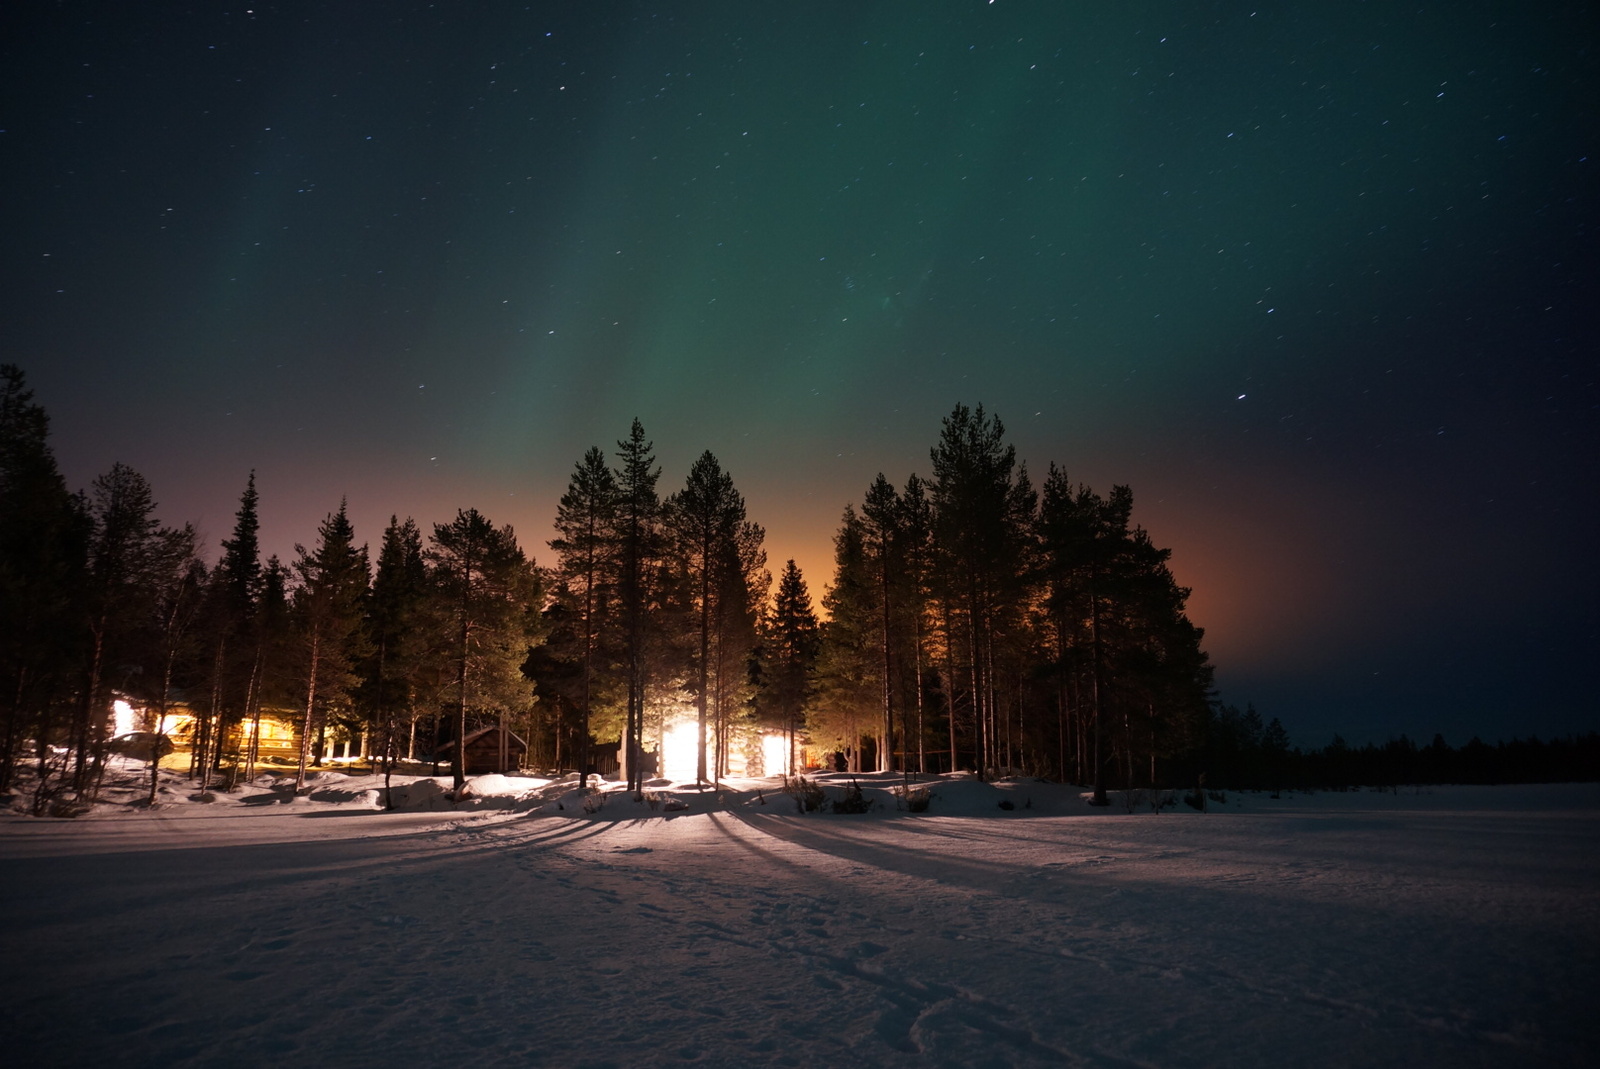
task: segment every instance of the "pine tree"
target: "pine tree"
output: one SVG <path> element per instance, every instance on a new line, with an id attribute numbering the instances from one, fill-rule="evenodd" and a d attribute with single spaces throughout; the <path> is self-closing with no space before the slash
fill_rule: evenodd
<path id="1" fill-rule="evenodd" d="M 898 606 L 892 592 L 902 568 L 900 557 L 901 502 L 893 487 L 880 472 L 865 495 L 861 512 L 864 551 L 873 579 L 875 610 L 878 622 L 876 644 L 880 663 L 882 711 L 877 765 L 879 770 L 892 770 L 894 749 L 893 682 L 894 615 Z"/>
<path id="2" fill-rule="evenodd" d="M 717 596 L 713 627 L 711 687 L 716 743 L 714 771 L 719 777 L 729 774 L 732 747 L 751 720 L 760 615 L 772 580 L 765 567 L 764 530 L 757 524 L 747 520 L 739 524 L 732 538 L 724 542 L 716 557 Z M 748 749 L 760 745 L 757 738 L 743 739 Z"/>
<path id="3" fill-rule="evenodd" d="M 300 582 L 292 603 L 300 644 L 301 677 L 305 686 L 295 790 L 303 790 L 311 754 L 313 729 L 332 712 L 347 706 L 359 680 L 355 667 L 366 651 L 362 629 L 363 603 L 367 593 L 369 572 L 366 546 L 356 547 L 343 500 L 338 511 L 326 517 L 318 529 L 318 544 L 313 552 L 297 544 L 294 569 Z"/>
<path id="4" fill-rule="evenodd" d="M 619 598 L 623 621 L 627 690 L 626 721 L 619 755 L 631 790 L 642 789 L 641 743 L 644 717 L 651 578 L 657 573 L 661 554 L 660 503 L 655 487 L 661 471 L 655 464 L 652 443 L 645 439 L 641 421 L 634 419 L 628 438 L 618 442 L 620 466 L 616 471 L 617 503 L 615 543 Z"/>
<path id="5" fill-rule="evenodd" d="M 1188 590 L 1178 586 L 1166 564 L 1171 552 L 1154 546 L 1144 530 L 1130 526 L 1133 500 L 1130 488 L 1117 485 L 1105 499 L 1083 486 L 1075 487 L 1053 466 L 1046 480 L 1039 522 L 1045 611 L 1050 623 L 1058 733 L 1058 762 L 1073 765 L 1078 778 L 1092 780 L 1102 798 L 1108 767 L 1127 785 L 1143 777 L 1153 784 L 1159 777 L 1157 760 L 1199 747 L 1209 696 L 1211 668 L 1200 646 L 1202 632 L 1188 621 L 1184 611 Z M 1148 769 L 1147 778 L 1135 774 L 1135 758 Z"/>
<path id="6" fill-rule="evenodd" d="M 86 792 L 94 775 L 90 762 L 103 763 L 106 724 L 112 696 L 106 675 L 107 665 L 115 666 L 122 683 L 136 668 L 136 648 L 156 597 L 157 569 L 163 536 L 153 512 L 155 507 L 149 482 L 131 467 L 118 463 L 93 482 L 88 499 L 92 528 L 87 580 L 88 659 L 73 738 L 75 791 Z"/>
<path id="7" fill-rule="evenodd" d="M 901 599 L 910 653 L 911 683 L 901 705 L 906 725 L 904 733 L 907 738 L 914 738 L 917 751 L 917 772 L 926 773 L 925 673 L 928 662 L 926 642 L 929 631 L 929 616 L 933 516 L 924 481 L 914 474 L 909 477 L 901 494 L 899 517 Z M 914 732 L 911 713 L 914 709 Z"/>
<path id="8" fill-rule="evenodd" d="M 90 524 L 83 503 L 68 492 L 48 443 L 49 420 L 44 408 L 34 403 L 22 371 L 14 365 L 0 365 L 0 789 L 9 788 L 24 739 L 33 738 L 40 766 L 39 805 L 44 804 L 57 716 L 73 692 L 85 645 L 81 612 Z"/>
<path id="9" fill-rule="evenodd" d="M 154 807 L 158 800 L 160 759 L 166 744 L 166 718 L 175 698 L 180 670 L 190 658 L 194 644 L 193 626 L 198 617 L 207 583 L 206 571 L 197 554 L 198 536 L 191 523 L 180 528 L 163 530 L 151 566 L 153 597 L 144 631 L 143 670 L 128 680 L 128 693 L 154 711 L 155 740 L 151 748 L 150 781 L 146 804 Z"/>
<path id="10" fill-rule="evenodd" d="M 745 520 L 745 506 L 730 477 L 721 468 L 716 458 L 707 450 L 691 467 L 684 489 L 670 497 L 666 512 L 676 551 L 693 586 L 697 620 L 696 693 L 697 717 L 697 783 L 709 782 L 707 756 L 714 625 L 725 588 L 720 573 L 739 566 L 737 559 L 730 564 L 723 559 Z"/>
<path id="11" fill-rule="evenodd" d="M 959 405 L 944 420 L 939 442 L 931 451 L 935 562 L 946 623 L 946 641 L 952 666 L 959 655 L 974 729 L 974 751 L 980 775 L 997 762 L 998 701 L 997 644 L 1007 625 L 1012 623 L 1025 594 L 1023 570 L 1027 559 L 1025 515 L 1030 509 L 1031 488 L 1017 475 L 1015 449 L 1003 443 L 1004 429 L 998 417 L 988 417 L 980 404 L 975 411 Z M 950 680 L 951 737 L 955 740 L 955 688 Z"/>
<path id="12" fill-rule="evenodd" d="M 451 703 L 454 710 L 454 785 L 458 794 L 465 783 L 465 745 L 469 712 L 495 715 L 503 722 L 507 713 L 522 710 L 532 695 L 521 673 L 535 631 L 540 607 L 538 575 L 525 557 L 510 526 L 495 527 L 475 509 L 461 510 L 453 523 L 436 525 L 426 557 L 431 568 L 442 640 L 452 666 Z"/>
<path id="13" fill-rule="evenodd" d="M 612 616 L 618 543 L 618 484 L 599 447 L 591 448 L 576 467 L 558 507 L 556 526 L 560 536 L 549 544 L 559 554 L 559 569 L 566 601 L 571 605 L 576 630 L 580 685 L 576 699 L 579 718 L 577 763 L 583 787 L 587 787 L 591 764 L 591 720 L 597 695 L 596 669 L 603 626 Z"/>
<path id="14" fill-rule="evenodd" d="M 813 736 L 827 739 L 845 753 L 850 771 L 862 770 L 862 742 L 867 726 L 876 722 L 881 705 L 881 660 L 875 653 L 879 627 L 875 595 L 875 581 L 864 545 L 863 525 L 853 506 L 847 506 L 835 539 L 835 580 L 822 601 L 829 619 L 822 625 L 818 667 L 819 707 L 812 720 Z"/>

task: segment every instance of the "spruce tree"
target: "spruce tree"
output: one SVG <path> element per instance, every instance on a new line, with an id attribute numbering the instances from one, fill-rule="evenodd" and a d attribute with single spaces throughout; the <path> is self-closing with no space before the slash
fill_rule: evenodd
<path id="1" fill-rule="evenodd" d="M 366 648 L 362 628 L 363 604 L 367 593 L 369 573 L 366 546 L 357 547 L 343 500 L 337 512 L 326 517 L 318 529 L 318 542 L 314 551 L 297 544 L 294 570 L 300 582 L 293 599 L 304 700 L 301 721 L 295 791 L 303 790 L 311 755 L 313 732 L 330 713 L 346 707 L 359 680 L 355 669 Z"/>
<path id="2" fill-rule="evenodd" d="M 762 689 L 759 700 L 767 721 L 784 732 L 788 754 L 786 771 L 792 774 L 796 768 L 796 738 L 805 725 L 805 717 L 815 690 L 814 678 L 819 648 L 819 625 L 803 575 L 794 560 L 789 559 L 781 572 L 772 609 L 766 620 L 762 642 Z"/>
<path id="3" fill-rule="evenodd" d="M 382 538 L 366 612 L 368 654 L 363 663 L 360 702 L 368 728 L 378 741 L 385 773 L 387 798 L 388 777 L 398 751 L 397 738 L 401 715 L 414 727 L 416 698 L 425 667 L 428 637 L 425 616 L 428 607 L 429 583 L 420 530 L 412 518 L 402 522 L 393 515 Z"/>
<path id="4" fill-rule="evenodd" d="M 260 584 L 258 497 L 252 470 L 240 500 L 232 537 L 221 542 L 222 554 L 210 577 L 204 621 L 211 640 L 206 715 L 200 719 L 197 743 L 192 759 L 193 771 L 204 785 L 221 762 L 224 748 L 235 724 L 241 723 L 254 699 L 260 676 L 259 650 L 254 638 L 254 617 Z M 237 753 L 233 765 L 236 778 L 240 764 Z"/>
<path id="5" fill-rule="evenodd" d="M 261 573 L 261 586 L 254 619 L 253 635 L 256 669 L 254 690 L 246 711 L 250 721 L 248 750 L 244 762 L 246 777 L 253 779 L 260 754 L 260 735 L 263 706 L 287 709 L 293 706 L 299 694 L 295 679 L 295 622 L 289 595 L 290 573 L 275 554 L 268 559 Z"/>

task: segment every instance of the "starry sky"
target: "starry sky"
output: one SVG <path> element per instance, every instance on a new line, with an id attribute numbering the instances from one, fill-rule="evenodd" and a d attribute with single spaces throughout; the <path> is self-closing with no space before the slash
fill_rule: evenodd
<path id="1" fill-rule="evenodd" d="M 1600 420 L 1597 416 L 1596 22 L 1587 3 L 925 1 L 586 3 L 141 3 L 9 4 L 0 19 L 0 359 L 20 364 L 53 419 L 54 451 L 74 488 L 120 459 L 151 478 L 166 522 L 197 521 L 216 550 L 250 470 L 258 472 L 265 550 L 287 556 L 345 496 L 360 538 L 376 543 L 391 512 L 430 524 L 476 506 L 546 562 L 555 504 L 579 455 L 642 420 L 674 489 L 701 450 L 715 452 L 766 529 L 773 565 L 795 556 L 820 597 L 840 513 L 877 475 L 926 474 L 940 419 L 959 401 L 996 412 L 1037 479 L 1052 460 L 1100 491 L 1130 483 L 1138 521 L 1169 547 L 1227 700 L 1281 718 L 1295 742 L 1548 734 L 1600 729 L 1593 670 L 1600 661 Z"/>

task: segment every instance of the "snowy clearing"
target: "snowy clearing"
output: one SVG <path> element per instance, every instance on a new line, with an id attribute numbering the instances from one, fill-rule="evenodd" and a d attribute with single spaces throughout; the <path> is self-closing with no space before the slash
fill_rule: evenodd
<path id="1" fill-rule="evenodd" d="M 326 773 L 299 799 L 263 780 L 201 802 L 174 787 L 154 812 L 130 806 L 137 786 L 76 821 L 0 815 L 0 1031 L 12 1065 L 384 1065 L 424 1058 L 473 1065 L 650 1066 L 998 1066 L 1593 1065 L 1595 993 L 1600 987 L 1600 785 L 1470 788 L 1284 796 L 1233 795 L 1210 811 L 1090 809 L 1077 789 L 1034 782 L 939 781 L 926 814 L 894 809 L 893 780 L 860 777 L 871 813 L 801 812 L 775 781 L 746 781 L 703 795 L 658 782 L 645 803 L 613 791 L 585 800 L 569 783 L 482 776 L 465 802 L 450 802 L 443 781 L 405 780 L 410 810 L 378 812 L 380 780 Z M 851 777 L 830 777 L 828 795 L 841 798 Z"/>

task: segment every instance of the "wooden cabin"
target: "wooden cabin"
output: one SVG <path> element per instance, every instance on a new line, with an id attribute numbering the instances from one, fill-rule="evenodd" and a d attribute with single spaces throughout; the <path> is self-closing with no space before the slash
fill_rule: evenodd
<path id="1" fill-rule="evenodd" d="M 474 730 L 466 736 L 464 742 L 465 761 L 463 775 L 474 775 L 515 772 L 520 768 L 528 747 L 525 741 L 506 728 L 493 726 Z M 452 740 L 439 747 L 438 754 L 441 760 L 454 761 L 456 742 Z"/>

